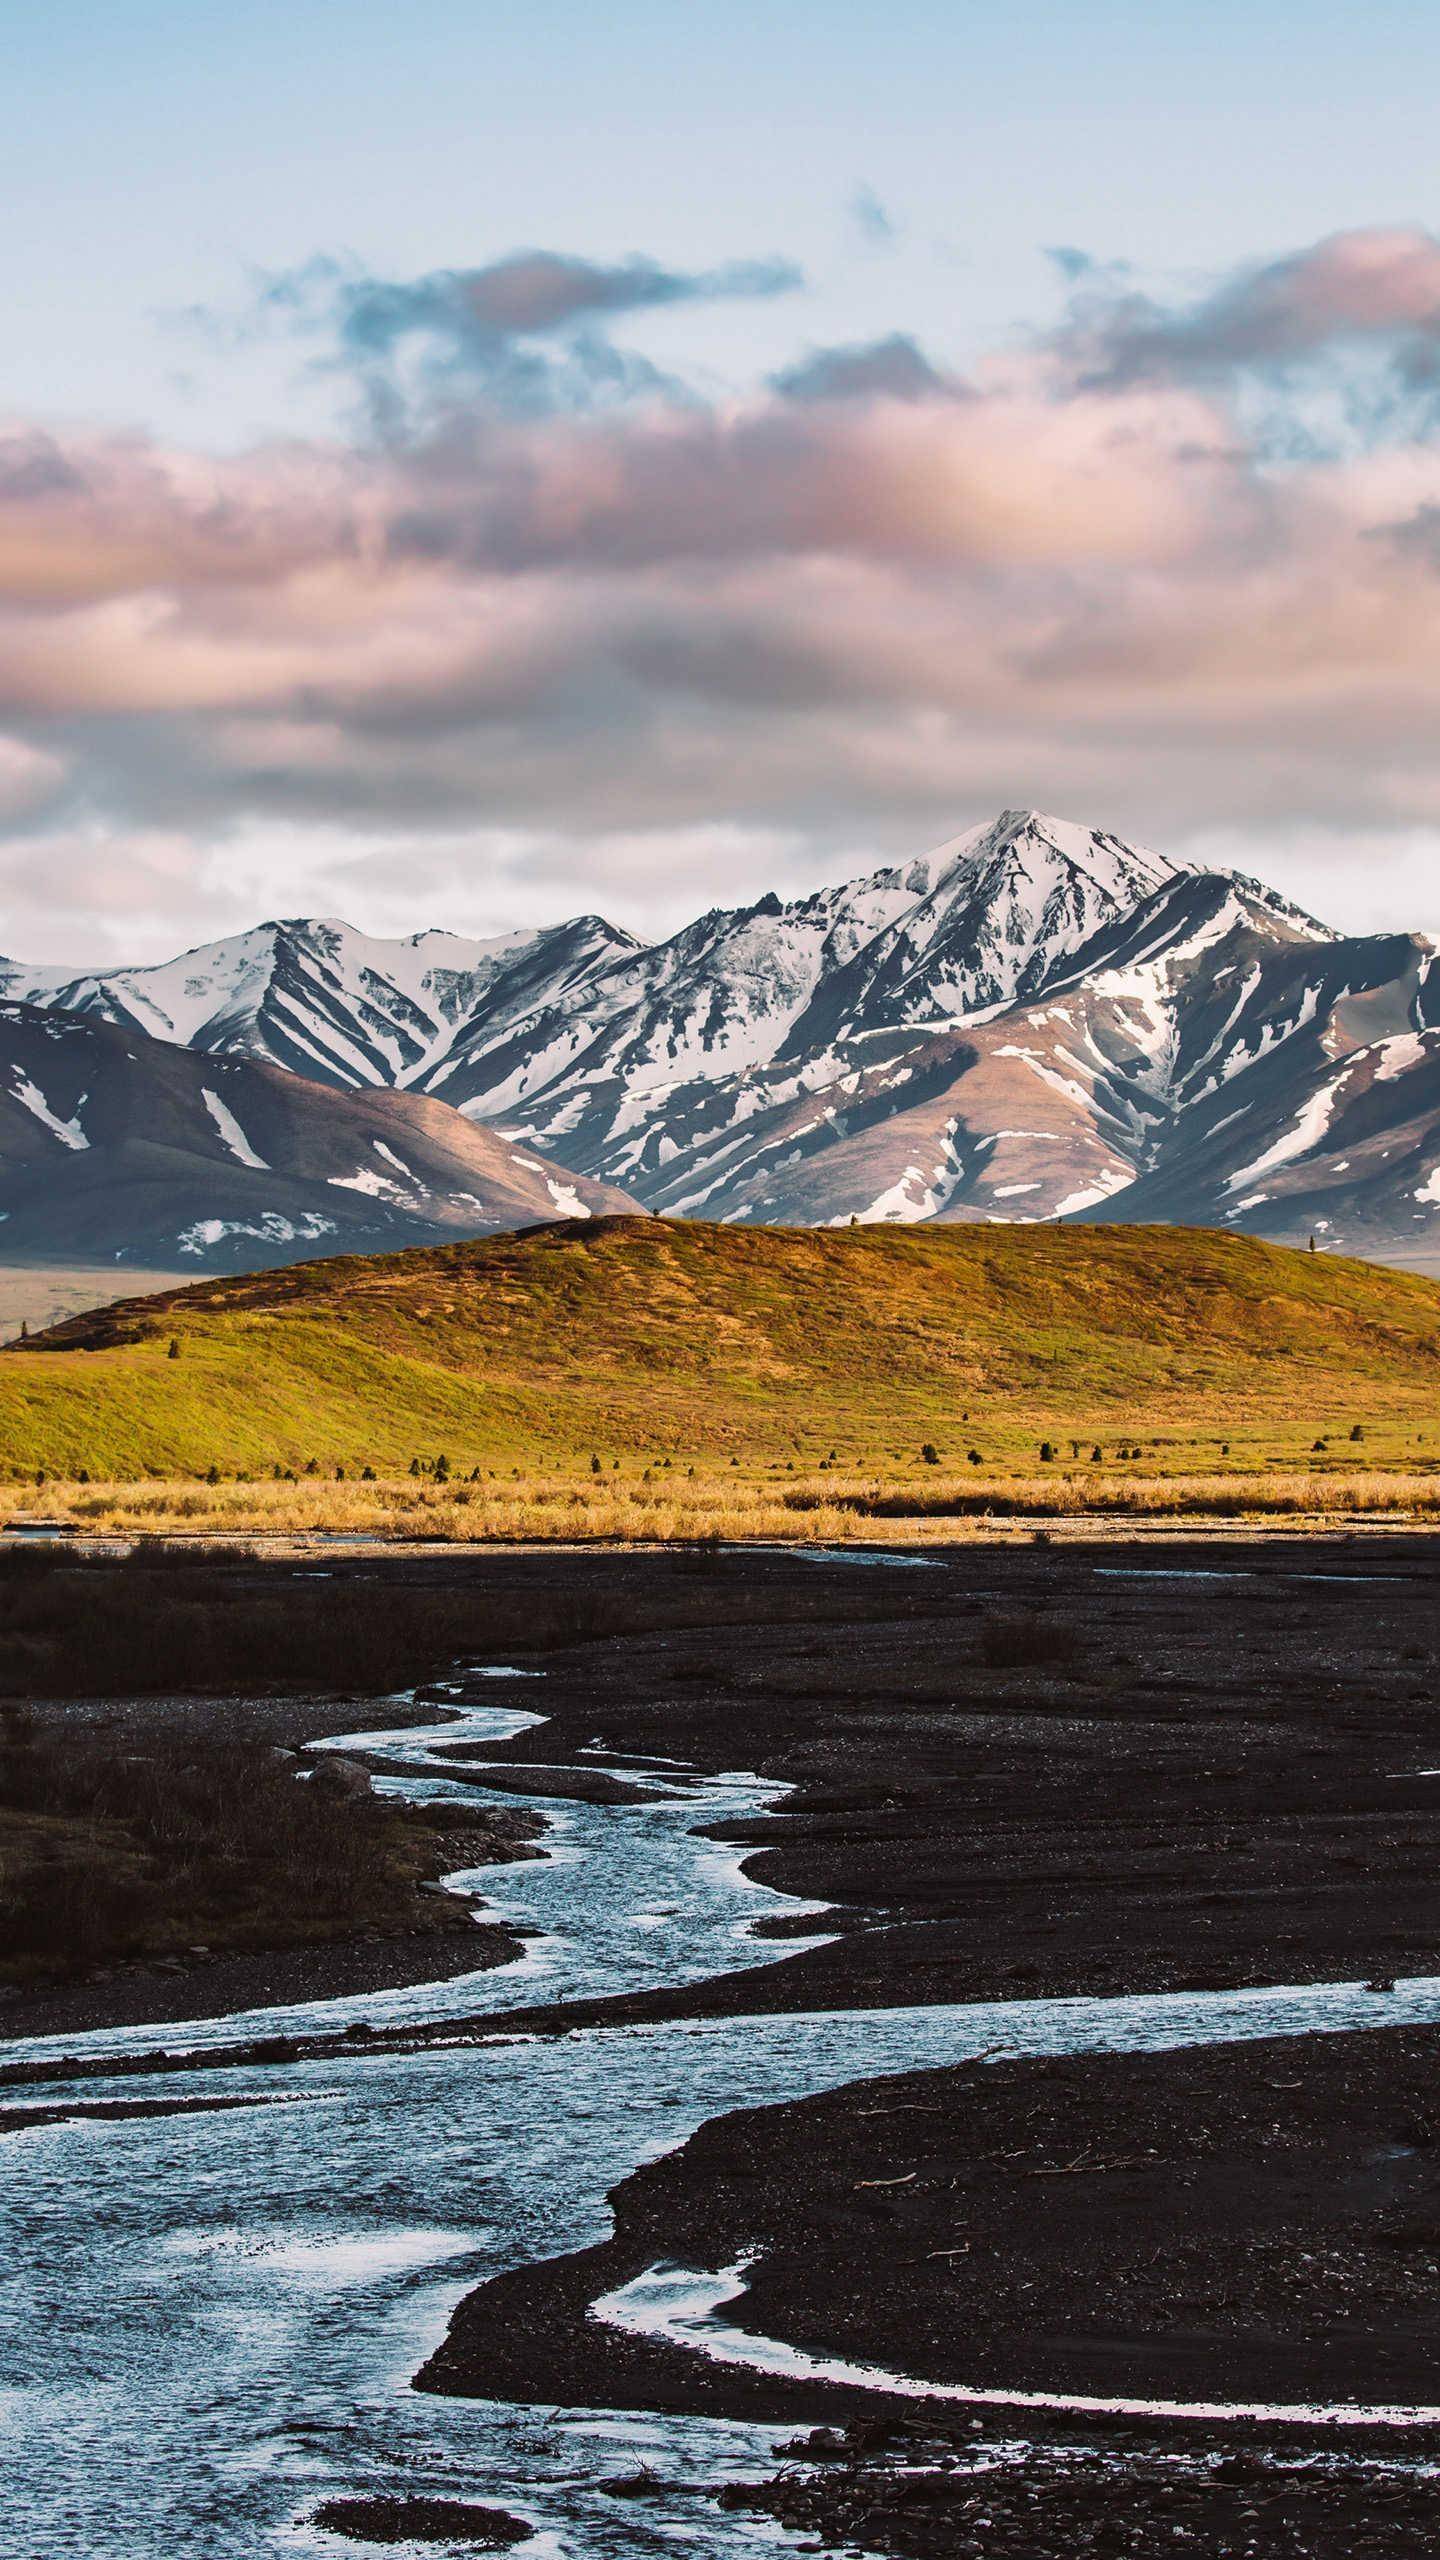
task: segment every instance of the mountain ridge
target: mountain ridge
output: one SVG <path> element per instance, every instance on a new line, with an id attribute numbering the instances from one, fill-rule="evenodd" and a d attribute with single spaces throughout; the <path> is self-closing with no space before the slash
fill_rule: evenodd
<path id="1" fill-rule="evenodd" d="M 1430 982 L 1434 949 L 1421 935 L 1343 935 L 1244 873 L 1206 869 L 1035 810 L 1011 809 L 919 858 L 792 897 L 718 907 L 648 945 L 597 916 L 476 942 L 430 930 L 387 944 L 332 919 L 268 925 L 147 970 L 65 974 L 0 963 L 0 987 L 29 1001 L 135 1020 L 146 1014 L 208 1054 L 246 1054 L 352 1092 L 385 1085 L 450 1104 L 467 1119 L 666 1215 L 798 1224 L 1163 1218 L 1395 1256 L 1440 1251 L 1440 995 Z"/>
<path id="2" fill-rule="evenodd" d="M 264 1059 L 197 1053 L 99 1019 L 0 1000 L 0 1242 L 6 1262 L 107 1264 L 233 1272 L 337 1253 L 372 1253 L 572 1216 L 583 1218 L 630 1208 L 625 1194 L 538 1158 L 423 1095 L 367 1086 L 359 1093 L 311 1083 Z"/>

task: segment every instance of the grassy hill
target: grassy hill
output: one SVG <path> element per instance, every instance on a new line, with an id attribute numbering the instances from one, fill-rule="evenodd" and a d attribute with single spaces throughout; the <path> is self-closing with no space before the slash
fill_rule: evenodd
<path id="1" fill-rule="evenodd" d="M 1003 1473 L 1196 1469 L 1440 1465 L 1440 1286 L 1420 1277 L 1224 1234 L 1168 1228 L 954 1227 L 764 1230 L 620 1217 L 363 1260 L 340 1259 L 208 1283 L 76 1316 L 0 1358 L 0 1460 L 12 1479 L 299 1475 L 396 1478 L 445 1456 L 449 1477 L 633 1478 L 649 1470 L 815 1478 L 816 1498 L 866 1478 L 871 1501 L 902 1479 L 934 1507 L 953 1477 L 977 1495 Z"/>

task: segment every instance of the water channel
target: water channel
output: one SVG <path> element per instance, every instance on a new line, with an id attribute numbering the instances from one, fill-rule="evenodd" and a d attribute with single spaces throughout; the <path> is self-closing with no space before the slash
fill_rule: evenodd
<path id="1" fill-rule="evenodd" d="M 429 2397 L 409 2387 L 460 2297 L 488 2275 L 604 2238 L 607 2189 L 711 2116 L 880 2074 L 996 2053 L 1126 2050 L 1440 2020 L 1440 1978 L 1403 1982 L 1383 2000 L 1354 1985 L 739 2018 L 577 2031 L 559 2039 L 503 2034 L 507 2010 L 702 1978 L 782 1956 L 753 1923 L 800 1906 L 755 1884 L 705 1829 L 776 1803 L 773 1783 L 604 1759 L 640 1791 L 622 1805 L 551 1804 L 547 1856 L 468 1879 L 528 1937 L 520 1962 L 433 1985 L 182 2025 L 134 2027 L 0 2047 L 0 2061 L 50 2059 L 55 2076 L 22 2092 L 28 2105 L 64 2099 L 67 2065 L 162 2051 L 214 2057 L 182 2074 L 86 2078 L 87 2108 L 174 2096 L 186 2113 L 78 2118 L 7 2133 L 0 2219 L 0 2496 L 10 2560 L 262 2560 L 262 2555 L 341 2555 L 348 2547 L 309 2521 L 323 2497 L 371 2492 L 477 2499 L 532 2522 L 534 2560 L 643 2560 L 666 2552 L 734 2560 L 796 2547 L 776 2525 L 712 2507 L 704 2486 L 765 2470 L 787 2427 L 545 2410 Z M 367 1750 L 403 1793 L 510 1805 L 515 1799 L 452 1775 L 454 1746 L 508 1738 L 541 1720 L 539 1683 L 499 1666 L 441 1725 L 381 1728 L 327 1746 Z M 356 2020 L 421 2025 L 485 2013 L 501 2032 L 485 2042 L 336 2054 L 279 2068 L 226 2056 L 258 2033 L 303 2033 Z M 606 2497 L 603 2481 L 646 2465 L 666 2484 L 642 2509 Z M 205 2098 L 247 2102 L 194 2112 Z"/>

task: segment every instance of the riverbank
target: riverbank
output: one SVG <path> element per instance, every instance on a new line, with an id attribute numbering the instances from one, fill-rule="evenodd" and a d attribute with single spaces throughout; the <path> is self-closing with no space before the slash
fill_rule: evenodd
<path id="1" fill-rule="evenodd" d="M 792 1955 L 777 1934 L 773 1964 L 678 1991 L 665 1987 L 663 1933 L 656 1944 L 658 1988 L 564 2013 L 618 2019 L 1349 1978 L 1440 1970 L 1440 1919 L 1431 1882 L 1440 1858 L 1440 1597 L 1430 1541 L 1380 1537 L 1285 1546 L 966 1548 L 911 1563 L 773 1552 L 337 1557 L 319 1588 L 296 1566 L 267 1570 L 248 1559 L 182 1569 L 197 1606 L 227 1620 L 240 1651 L 253 1599 L 279 1652 L 276 1611 L 362 1630 L 413 1622 L 543 1673 L 516 1696 L 546 1724 L 484 1749 L 493 1779 L 540 1802 L 600 1752 L 753 1769 L 791 1790 L 777 1811 L 731 1830 L 752 1874 L 783 1892 L 832 1905 L 833 1944 Z M 367 1722 L 363 1699 L 252 1704 L 246 1729 L 292 1743 Z M 215 1699 L 163 1707 L 195 1733 L 228 1730 L 241 1708 Z M 122 1735 L 141 1707 L 113 1702 Z M 58 1612 L 75 1569 L 56 1566 Z"/>
<path id="2" fill-rule="evenodd" d="M 814 2551 L 842 2547 L 896 2555 L 896 2560 L 1084 2560 L 1084 2554 L 1127 2554 L 1147 2560 L 1163 2549 L 1205 2560 L 1369 2560 L 1410 2560 L 1431 2547 L 1435 2526 L 1435 2490 L 1423 2467 L 1329 2453 L 1320 2464 L 1309 2448 L 1258 2455 L 1212 2446 L 1181 2452 L 1173 2443 L 1136 2441 L 1124 2451 L 1010 2442 L 1000 2447 L 904 2426 L 866 2429 L 834 2444 L 801 2438 L 787 2467 L 773 2480 L 721 2489 L 722 2509 L 773 2517 Z"/>
<path id="3" fill-rule="evenodd" d="M 572 2258 L 502 2276 L 468 2300 L 422 2379 L 430 2388 L 599 2405 L 696 2408 L 732 2415 L 895 2416 L 933 2390 L 926 2417 L 967 2418 L 977 2396 L 997 2423 L 1033 2424 L 1036 2395 L 1056 2420 L 1212 2419 L 1228 2407 L 1263 2430 L 1324 2433 L 1324 2410 L 1431 2407 L 1440 2444 L 1440 2047 L 1434 2030 L 1375 2030 L 1156 2052 L 997 2059 L 865 2083 L 708 2124 L 677 2153 L 641 2169 L 613 2195 L 614 2238 Z M 601 2310 L 659 2265 L 698 2272 L 676 2327 L 661 2300 Z M 708 2274 L 742 2268 L 714 2289 L 717 2313 L 703 2314 Z"/>
<path id="4" fill-rule="evenodd" d="M 354 1701 L 180 1696 L 11 1707 L 0 1725 L 0 1826 L 5 1934 L 0 1966 L 0 2036 L 7 2039 L 224 2014 L 265 2005 L 341 1997 L 421 1980 L 440 1980 L 515 1960 L 523 1946 L 510 1929 L 477 1919 L 474 1898 L 442 1889 L 443 1877 L 535 1855 L 544 1816 L 407 1806 L 375 1795 L 362 1765 L 305 1747 L 354 1724 Z"/>

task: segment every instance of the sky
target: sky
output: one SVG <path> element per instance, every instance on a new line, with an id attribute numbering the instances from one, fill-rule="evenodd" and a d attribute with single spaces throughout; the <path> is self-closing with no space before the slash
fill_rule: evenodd
<path id="1" fill-rule="evenodd" d="M 1440 14 L 1429 0 L 1016 0 L 573 6 L 365 0 L 76 0 L 48 13 L 0 0 L 6 364 L 0 403 L 0 950 L 42 962 L 154 958 L 276 913 L 342 913 L 373 932 L 490 931 L 592 909 L 654 934 L 713 904 L 802 889 L 926 849 L 1006 806 L 1037 805 L 1194 859 L 1238 864 L 1350 929 L 1440 929 Z"/>

